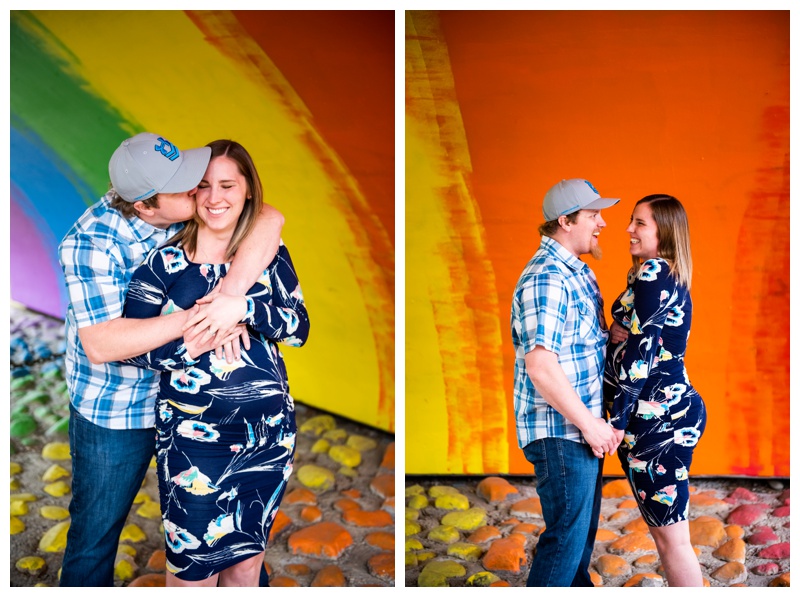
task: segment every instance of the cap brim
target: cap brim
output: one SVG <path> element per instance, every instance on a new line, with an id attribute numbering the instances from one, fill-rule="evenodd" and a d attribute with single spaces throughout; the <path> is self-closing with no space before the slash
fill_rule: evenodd
<path id="1" fill-rule="evenodd" d="M 188 191 L 197 186 L 202 179 L 211 157 L 211 148 L 207 147 L 202 147 L 183 151 L 183 159 L 180 167 L 169 181 L 160 191 L 162 193 L 180 193 Z"/>
<path id="2" fill-rule="evenodd" d="M 601 198 L 597 199 L 589 204 L 582 207 L 581 209 L 594 209 L 599 210 L 607 208 L 613 206 L 618 203 L 621 199 L 613 199 Z"/>

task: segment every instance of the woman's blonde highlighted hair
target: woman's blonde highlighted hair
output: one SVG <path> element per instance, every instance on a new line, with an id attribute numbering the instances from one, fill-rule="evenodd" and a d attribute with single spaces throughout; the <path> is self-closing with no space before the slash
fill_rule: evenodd
<path id="1" fill-rule="evenodd" d="M 649 206 L 657 228 L 658 244 L 658 256 L 668 261 L 673 275 L 678 283 L 690 290 L 692 275 L 692 262 L 688 219 L 685 209 L 678 199 L 672 196 L 664 194 L 653 194 L 640 199 L 636 205 L 645 203 Z M 633 263 L 634 271 L 638 272 L 642 261 L 637 257 L 633 257 Z"/>

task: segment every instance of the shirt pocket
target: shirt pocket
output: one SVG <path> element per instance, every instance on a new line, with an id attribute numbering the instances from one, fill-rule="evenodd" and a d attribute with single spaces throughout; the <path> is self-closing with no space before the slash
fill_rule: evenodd
<path id="1" fill-rule="evenodd" d="M 599 323 L 597 320 L 597 312 L 593 305 L 589 303 L 587 299 L 583 299 L 578 302 L 578 332 L 580 337 L 584 339 L 588 339 L 596 337 L 599 333 Z"/>

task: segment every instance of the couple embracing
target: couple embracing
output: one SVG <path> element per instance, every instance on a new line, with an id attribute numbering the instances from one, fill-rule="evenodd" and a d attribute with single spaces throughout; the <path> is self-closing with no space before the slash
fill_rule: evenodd
<path id="1" fill-rule="evenodd" d="M 701 570 L 690 541 L 688 517 L 689 491 L 688 476 L 693 450 L 705 428 L 706 413 L 703 401 L 690 382 L 683 363 L 692 319 L 691 284 L 692 266 L 687 215 L 681 202 L 667 194 L 648 195 L 635 204 L 628 229 L 632 262 L 625 289 L 611 306 L 611 328 L 606 325 L 603 300 L 593 271 L 579 258 L 588 253 L 598 260 L 601 255 L 597 237 L 605 226 L 600 210 L 614 206 L 620 200 L 603 198 L 586 179 L 568 179 L 555 184 L 544 196 L 540 247 L 524 269 L 515 289 L 511 318 L 512 336 L 516 353 L 514 399 L 518 443 L 534 466 L 546 529 L 539 538 L 527 586 L 592 586 L 589 569 L 600 514 L 603 456 L 617 453 L 642 515 L 656 544 L 669 586 L 703 586 Z"/>

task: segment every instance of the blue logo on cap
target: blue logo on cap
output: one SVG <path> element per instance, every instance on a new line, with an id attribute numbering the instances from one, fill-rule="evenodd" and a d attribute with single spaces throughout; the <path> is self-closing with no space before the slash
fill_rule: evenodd
<path id="1" fill-rule="evenodd" d="M 160 137 L 157 140 L 161 143 L 153 148 L 162 154 L 166 157 L 171 161 L 174 161 L 180 154 L 178 148 L 173 145 L 168 141 Z"/>
<path id="2" fill-rule="evenodd" d="M 585 180 L 584 181 L 592 190 L 595 194 L 600 195 L 596 188 L 589 182 L 590 181 Z"/>

